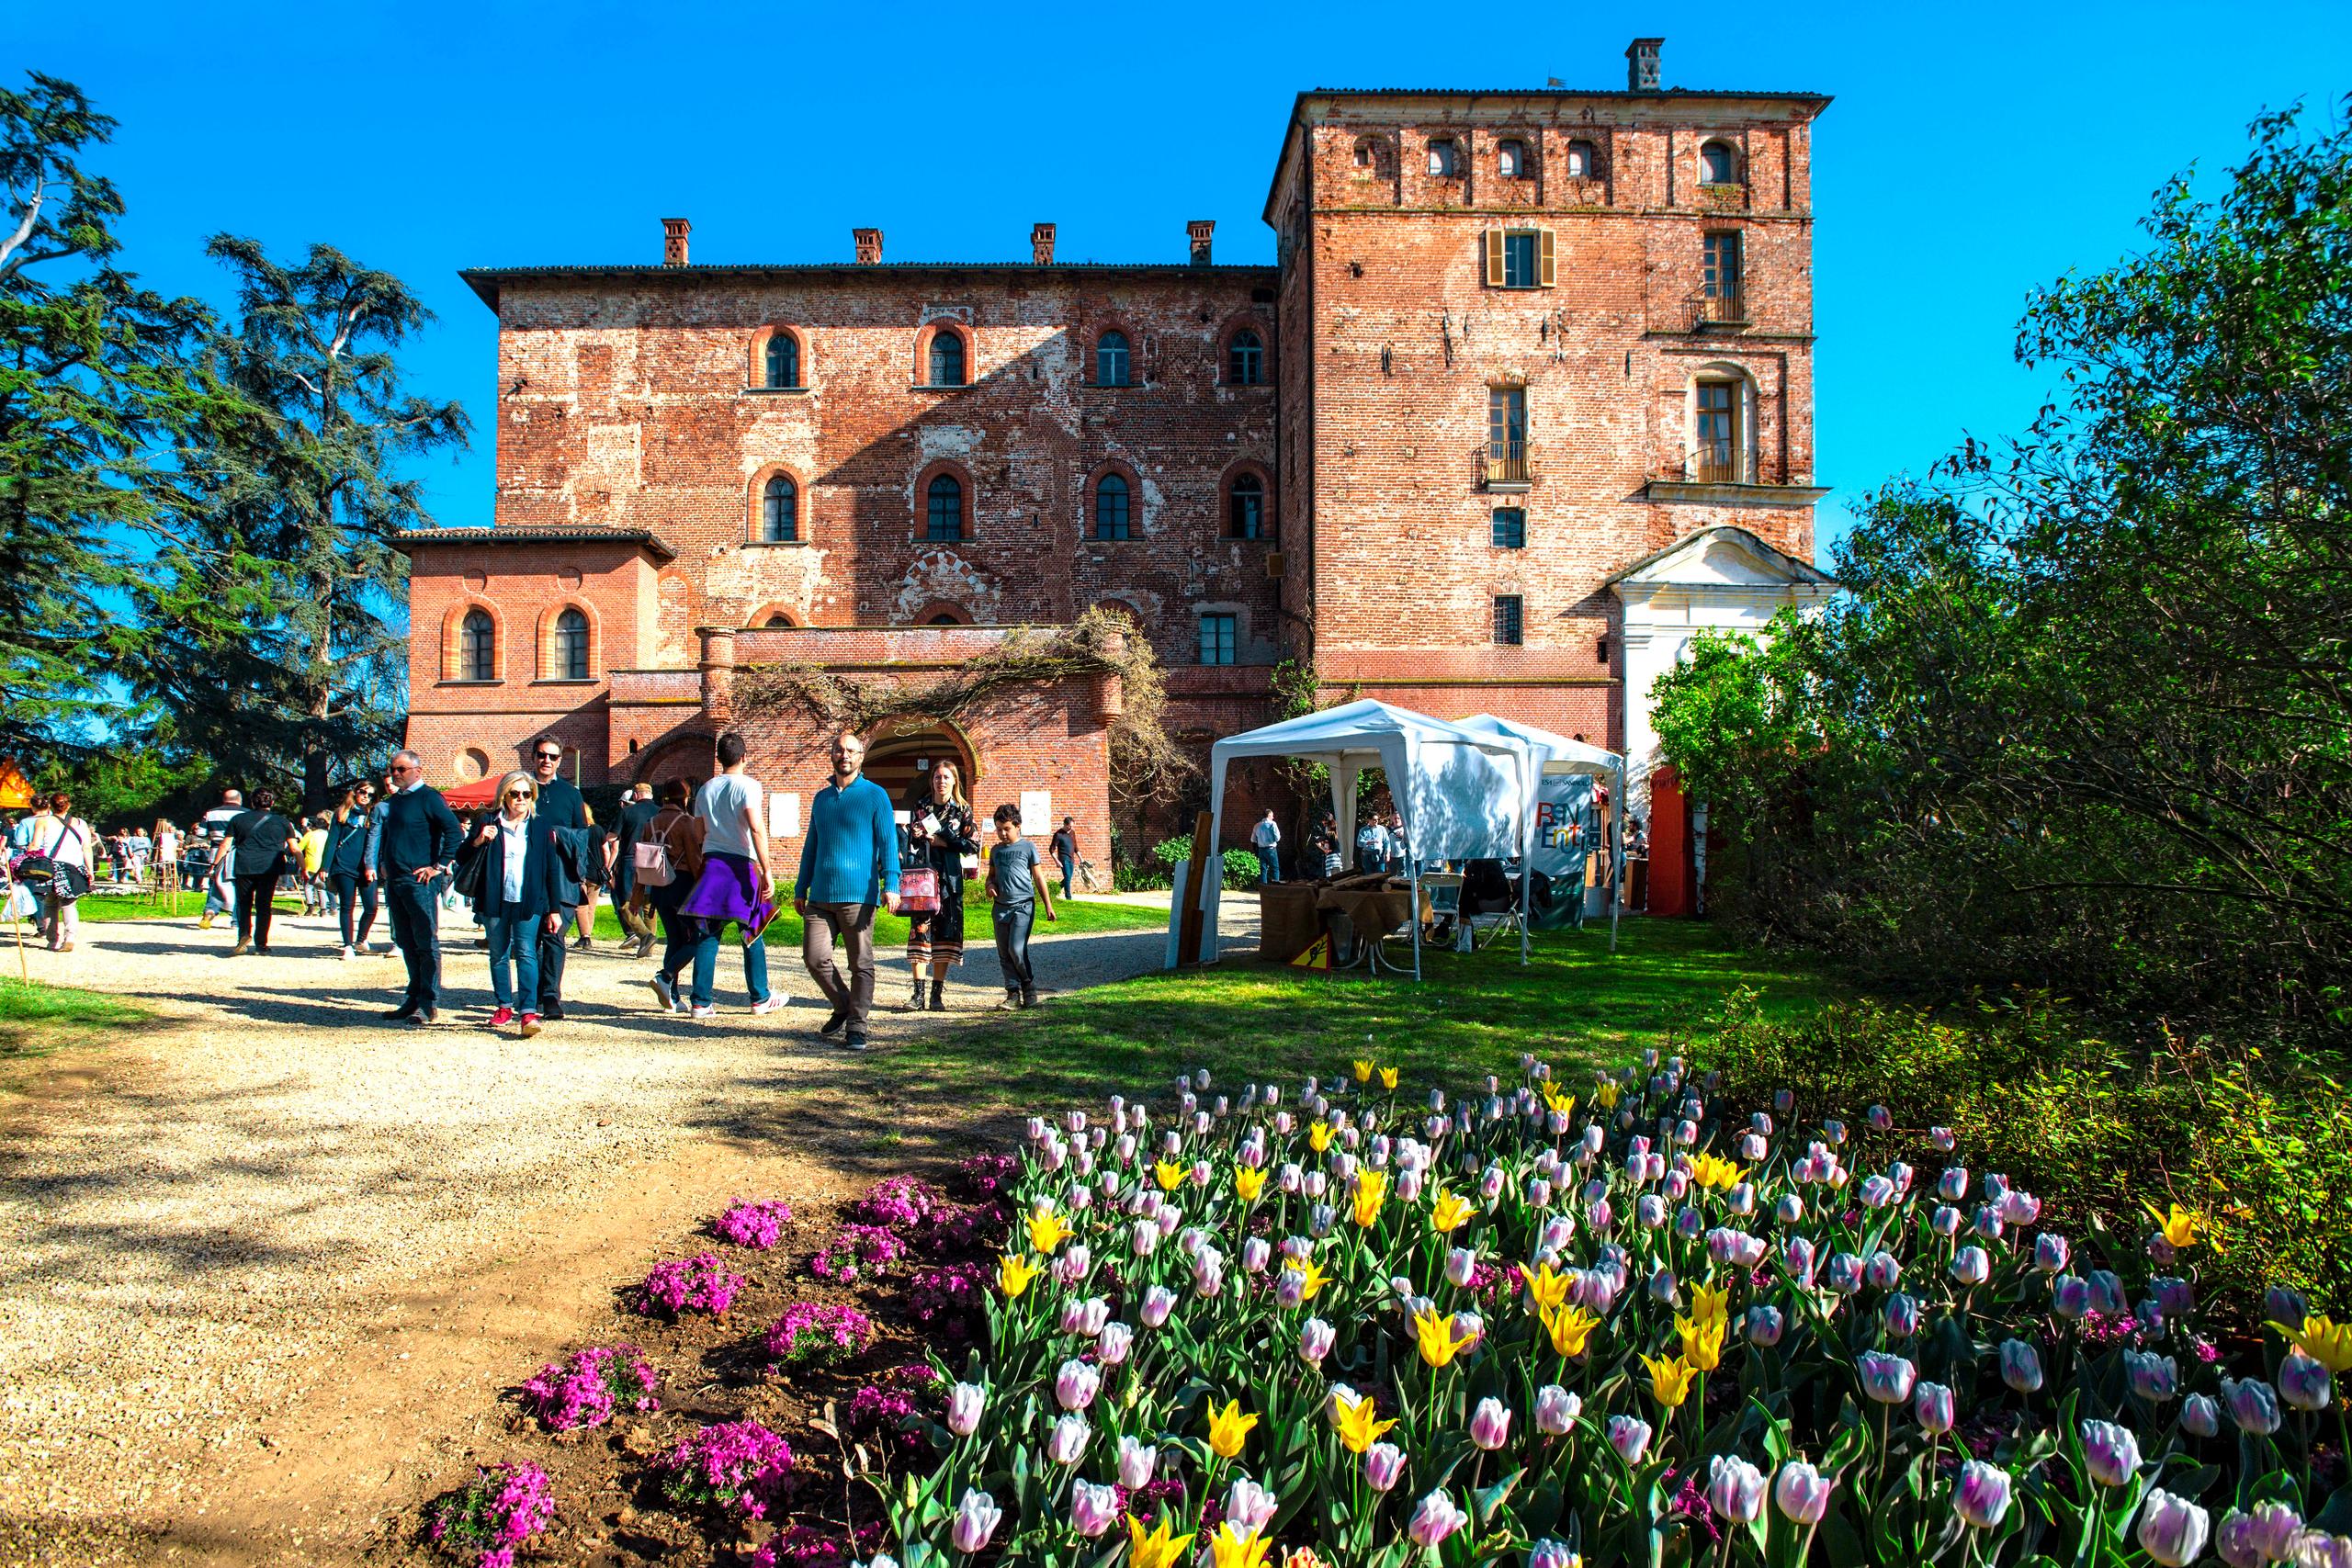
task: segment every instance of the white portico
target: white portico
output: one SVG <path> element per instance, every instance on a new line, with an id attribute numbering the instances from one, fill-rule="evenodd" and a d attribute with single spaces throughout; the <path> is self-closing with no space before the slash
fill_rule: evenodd
<path id="1" fill-rule="evenodd" d="M 1735 525 L 1714 524 L 1618 572 L 1608 584 L 1622 601 L 1625 713 L 1625 754 L 1630 800 L 1638 810 L 1646 805 L 1648 774 L 1658 764 L 1657 739 L 1651 718 L 1651 690 L 1658 676 L 1682 658 L 1685 648 L 1702 631 L 1740 632 L 1759 637 L 1776 614 L 1791 605 L 1808 613 L 1840 591 L 1836 580 Z"/>

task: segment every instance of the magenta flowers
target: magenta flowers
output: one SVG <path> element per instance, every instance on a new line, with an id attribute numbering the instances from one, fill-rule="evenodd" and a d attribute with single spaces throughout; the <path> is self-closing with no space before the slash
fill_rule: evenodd
<path id="1" fill-rule="evenodd" d="M 503 1464 L 478 1469 L 474 1481 L 438 1500 L 432 1508 L 426 1534 L 435 1544 L 458 1554 L 470 1552 L 480 1568 L 512 1568 L 515 1551 L 554 1521 L 555 1505 L 550 1481 L 543 1470 L 529 1464 Z"/>
<path id="2" fill-rule="evenodd" d="M 632 1293 L 635 1309 L 645 1315 L 675 1318 L 693 1311 L 721 1317 L 745 1282 L 742 1277 L 730 1271 L 715 1253 L 702 1253 L 693 1258 L 657 1264 Z"/>
<path id="3" fill-rule="evenodd" d="M 618 1413 L 650 1413 L 659 1407 L 652 1393 L 658 1380 L 654 1368 L 627 1344 L 615 1347 L 592 1347 L 576 1352 L 564 1363 L 547 1363 L 538 1374 L 522 1383 L 519 1393 L 525 1408 L 550 1430 L 562 1431 L 604 1425 Z"/>
<path id="4" fill-rule="evenodd" d="M 682 1441 L 656 1462 L 667 1497 L 682 1505 L 713 1506 L 741 1517 L 762 1518 L 781 1503 L 794 1460 L 787 1441 L 754 1419 L 707 1425 Z"/>
<path id="5" fill-rule="evenodd" d="M 712 1234 L 722 1241 L 737 1247 L 763 1250 L 775 1247 L 793 1215 L 789 1205 L 781 1201 L 736 1201 L 712 1224 Z"/>
<path id="6" fill-rule="evenodd" d="M 873 1324 L 866 1314 L 845 1305 L 802 1302 L 790 1304 L 766 1332 L 765 1346 L 770 1356 L 780 1364 L 797 1366 L 815 1365 L 843 1359 L 863 1350 L 873 1336 Z"/>

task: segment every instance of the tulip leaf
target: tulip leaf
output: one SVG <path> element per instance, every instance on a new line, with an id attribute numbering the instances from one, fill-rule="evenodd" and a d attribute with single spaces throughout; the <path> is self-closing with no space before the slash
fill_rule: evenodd
<path id="1" fill-rule="evenodd" d="M 1491 1485 L 1480 1489 L 1473 1494 L 1475 1516 L 1481 1529 L 1488 1527 L 1496 1511 L 1509 1497 L 1525 1473 L 1524 1469 L 1513 1471 Z"/>
<path id="2" fill-rule="evenodd" d="M 2311 1527 L 2334 1535 L 2352 1534 L 2352 1482 L 2347 1482 L 2334 1492 L 2320 1511 L 2308 1521 Z"/>

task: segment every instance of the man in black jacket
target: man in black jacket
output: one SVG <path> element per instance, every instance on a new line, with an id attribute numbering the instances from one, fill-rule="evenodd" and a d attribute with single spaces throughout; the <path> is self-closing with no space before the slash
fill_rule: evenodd
<path id="1" fill-rule="evenodd" d="M 563 755 L 560 743 L 551 737 L 542 737 L 532 745 L 532 773 L 540 795 L 536 816 L 559 829 L 585 830 L 590 818 L 579 788 L 560 774 Z M 584 868 L 578 860 L 579 840 L 567 846 L 574 851 L 571 863 L 566 867 L 564 921 L 552 934 L 541 931 L 538 958 L 538 1012 L 548 1021 L 562 1021 L 561 992 L 568 932 L 582 897 L 579 884 L 587 878 L 579 874 Z"/>
<path id="2" fill-rule="evenodd" d="M 408 971 L 408 990 L 401 1007 L 384 1015 L 389 1019 L 431 1025 L 437 1017 L 439 963 L 435 882 L 447 873 L 463 838 L 463 827 L 439 793 L 424 783 L 423 760 L 415 751 L 402 750 L 392 757 L 390 771 L 395 788 L 386 800 L 378 860 L 393 939 L 402 953 Z"/>

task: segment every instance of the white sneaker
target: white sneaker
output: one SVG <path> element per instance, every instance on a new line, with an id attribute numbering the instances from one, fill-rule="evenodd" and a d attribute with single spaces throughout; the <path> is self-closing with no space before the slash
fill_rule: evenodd
<path id="1" fill-rule="evenodd" d="M 785 998 L 772 997 L 752 1004 L 749 1011 L 754 1016 L 763 1016 L 783 1010 L 787 1004 Z"/>
<path id="2" fill-rule="evenodd" d="M 718 1018 L 718 1010 L 714 1005 L 695 1005 L 691 1010 L 690 1016 L 696 1021 L 712 1020 Z"/>
<path id="3" fill-rule="evenodd" d="M 664 1010 L 673 1012 L 680 1010 L 681 1005 L 680 998 L 670 977 L 658 972 L 647 982 L 659 999 Z"/>
<path id="4" fill-rule="evenodd" d="M 348 946 L 340 946 L 338 952 L 338 956 L 341 961 L 351 961 L 355 956 L 354 950 Z"/>

